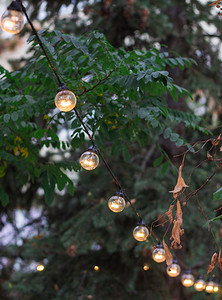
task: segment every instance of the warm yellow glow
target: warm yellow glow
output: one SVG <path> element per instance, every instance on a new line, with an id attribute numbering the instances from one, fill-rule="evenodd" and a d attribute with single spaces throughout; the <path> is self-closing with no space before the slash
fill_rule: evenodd
<path id="1" fill-rule="evenodd" d="M 180 273 L 181 269 L 179 265 L 174 263 L 175 264 L 171 264 L 173 265 L 167 267 L 167 274 L 171 277 L 177 277 Z"/>
<path id="2" fill-rule="evenodd" d="M 181 276 L 181 280 L 182 284 L 186 287 L 191 287 L 194 283 L 194 276 L 192 274 L 188 273 L 188 274 L 186 273 Z"/>
<path id="3" fill-rule="evenodd" d="M 219 285 L 216 283 L 214 283 L 214 287 L 213 292 L 217 293 L 219 290 Z"/>
<path id="4" fill-rule="evenodd" d="M 1 20 L 1 26 L 3 30 L 9 33 L 16 34 L 20 32 L 23 29 L 24 25 L 24 19 L 22 13 L 18 11 L 14 10 L 8 10 L 2 15 Z"/>
<path id="5" fill-rule="evenodd" d="M 138 241 L 145 241 L 147 238 L 149 234 L 149 232 L 146 226 L 142 225 L 138 225 L 140 226 L 135 227 L 133 233 L 134 238 Z"/>
<path id="6" fill-rule="evenodd" d="M 125 207 L 125 202 L 124 198 L 118 195 L 114 195 L 116 196 L 111 197 L 108 202 L 108 206 L 110 210 L 116 213 L 123 211 Z"/>
<path id="7" fill-rule="evenodd" d="M 214 282 L 210 281 L 211 282 L 207 282 L 207 285 L 205 290 L 207 291 L 205 292 L 212 293 L 214 290 Z"/>
<path id="8" fill-rule="evenodd" d="M 96 168 L 98 166 L 99 162 L 99 158 L 97 154 L 94 152 L 89 150 L 85 152 L 81 155 L 80 159 L 80 163 L 83 168 L 87 170 L 92 170 Z"/>
<path id="9" fill-rule="evenodd" d="M 193 283 L 191 279 L 185 279 L 183 283 L 184 286 L 189 286 L 193 285 Z"/>
<path id="10" fill-rule="evenodd" d="M 198 291 L 203 291 L 205 289 L 206 285 L 205 281 L 201 279 L 200 279 L 196 281 L 194 285 L 195 289 Z"/>
<path id="11" fill-rule="evenodd" d="M 57 108 L 61 111 L 66 112 L 71 111 L 76 105 L 77 100 L 75 95 L 74 94 L 74 93 L 69 90 L 60 90 L 62 91 L 58 92 L 55 98 L 55 104 Z"/>
<path id="12" fill-rule="evenodd" d="M 36 270 L 40 272 L 44 270 L 44 266 L 43 265 L 39 265 L 35 268 L 38 269 Z"/>
<path id="13" fill-rule="evenodd" d="M 217 292 L 218 292 L 219 288 L 217 286 L 213 288 L 215 289 L 212 291 Z"/>
<path id="14" fill-rule="evenodd" d="M 157 262 L 157 263 L 161 263 L 161 262 L 165 261 L 165 250 L 162 248 L 158 248 L 157 246 L 157 248 L 153 250 L 152 256 L 153 260 Z"/>
<path id="15" fill-rule="evenodd" d="M 146 264 L 145 263 L 143 267 L 144 271 L 150 270 L 149 269 L 150 267 Z"/>
<path id="16" fill-rule="evenodd" d="M 100 269 L 99 266 L 95 265 L 97 266 L 94 266 L 94 270 L 97 271 L 101 270 Z"/>

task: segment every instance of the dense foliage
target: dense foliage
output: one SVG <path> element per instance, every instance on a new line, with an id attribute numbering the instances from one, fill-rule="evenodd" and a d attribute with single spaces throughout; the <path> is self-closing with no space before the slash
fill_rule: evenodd
<path id="1" fill-rule="evenodd" d="M 103 164 L 93 172 L 80 171 L 79 156 L 90 144 L 74 112 L 64 113 L 55 110 L 54 99 L 57 88 L 56 80 L 33 37 L 28 40 L 34 47 L 32 58 L 27 61 L 26 65 L 15 72 L 9 72 L 1 68 L 0 96 L 1 108 L 0 124 L 1 128 L 0 171 L 1 176 L 0 197 L 3 207 L 1 215 L 3 229 L 9 223 L 13 225 L 14 235 L 12 241 L 1 240 L 2 274 L 1 297 L 8 299 L 97 299 L 164 299 L 203 299 L 203 293 L 185 291 L 179 283 L 179 279 L 169 280 L 165 273 L 165 264 L 158 265 L 151 260 L 151 250 L 156 241 L 152 236 L 146 243 L 137 243 L 131 235 L 138 219 L 129 206 L 119 216 L 108 211 L 107 200 L 115 193 L 116 188 Z M 134 1 L 120 2 L 104 1 L 86 5 L 84 1 L 77 1 L 79 6 L 74 5 L 73 20 L 77 21 L 80 17 L 77 12 L 83 8 L 89 19 L 90 29 L 103 29 L 111 44 L 107 40 L 105 36 L 97 31 L 75 36 L 69 33 L 86 31 L 86 24 L 80 22 L 74 31 L 72 20 L 60 20 L 57 24 L 69 34 L 56 30 L 40 32 L 42 41 L 59 73 L 68 86 L 78 97 L 77 109 L 87 125 L 97 144 L 102 151 L 143 217 L 145 222 L 150 225 L 159 215 L 168 209 L 171 199 L 168 191 L 173 189 L 177 178 L 177 168 L 182 159 L 174 156 L 186 150 L 186 141 L 200 140 L 211 132 L 200 126 L 211 127 L 211 113 L 206 114 L 204 121 L 185 106 L 192 96 L 200 88 L 206 95 L 211 94 L 215 104 L 221 95 L 218 83 L 220 68 L 217 49 L 209 46 L 211 41 L 203 39 L 203 29 L 198 23 L 204 19 L 220 27 L 218 19 L 210 16 L 210 9 L 197 1 L 191 3 L 171 1 L 161 1 L 156 4 Z M 185 234 L 182 242 L 183 248 L 176 253 L 182 266 L 192 266 L 195 273 L 206 273 L 206 267 L 215 248 L 212 236 L 206 229 L 206 221 L 193 198 L 183 209 Z M 196 166 L 206 158 L 206 149 L 188 156 L 183 172 L 191 190 L 197 189 L 212 174 L 216 166 L 215 162 L 207 160 L 196 169 L 188 182 L 188 177 Z M 220 187 L 221 177 L 219 172 L 198 197 L 209 218 L 215 218 L 214 209 L 219 207 L 218 202 L 212 202 L 213 194 Z M 161 239 L 167 227 L 166 218 L 162 216 L 153 232 Z M 34 261 L 45 263 L 45 271 L 41 273 L 34 272 L 30 266 Z M 19 227 L 15 216 L 21 208 L 28 222 Z M 48 11 L 54 14 L 62 3 L 49 1 Z M 147 273 L 141 268 L 145 262 L 151 266 Z M 214 229 L 220 230 L 220 220 L 213 223 Z M 215 201 L 222 200 L 219 192 L 214 194 Z M 143 33 L 149 28 L 149 36 L 144 39 Z M 221 233 L 216 230 L 216 239 L 220 241 Z M 37 217 L 33 218 L 33 208 L 39 212 Z M 98 273 L 94 269 L 95 264 L 101 268 Z M 201 13 L 195 14 L 194 5 Z M 126 41 L 126 37 L 130 37 L 131 44 Z M 145 18 L 147 9 L 151 13 Z M 181 26 L 185 29 L 181 37 Z M 8 258 L 6 265 L 3 258 Z M 215 137 L 220 133 L 216 130 Z"/>

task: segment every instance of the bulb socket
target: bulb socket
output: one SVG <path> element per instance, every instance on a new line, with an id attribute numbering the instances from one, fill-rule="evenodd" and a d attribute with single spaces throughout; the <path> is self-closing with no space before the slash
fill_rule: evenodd
<path id="1" fill-rule="evenodd" d="M 11 4 L 6 8 L 9 10 L 13 10 L 17 11 L 22 12 L 22 9 L 20 3 L 17 1 L 12 1 Z"/>
<path id="2" fill-rule="evenodd" d="M 162 242 L 158 242 L 156 246 L 156 248 L 158 248 L 161 249 L 159 248 L 164 249 Z"/>
<path id="3" fill-rule="evenodd" d="M 144 221 L 140 218 L 137 224 L 137 226 L 143 226 L 147 227 Z"/>
<path id="4" fill-rule="evenodd" d="M 178 261 L 176 257 L 174 257 L 173 260 L 173 264 L 178 264 Z"/>
<path id="5" fill-rule="evenodd" d="M 117 196 L 121 196 L 120 197 L 124 198 L 124 195 L 122 190 L 120 189 L 113 195 Z"/>
<path id="6" fill-rule="evenodd" d="M 65 84 L 61 84 L 58 89 L 57 92 L 58 93 L 64 90 L 70 90 Z"/>
<path id="7" fill-rule="evenodd" d="M 184 273 L 185 274 L 191 274 L 191 269 L 186 269 Z"/>
<path id="8" fill-rule="evenodd" d="M 93 152 L 97 154 L 97 146 L 95 145 L 93 145 L 89 147 L 87 151 L 89 151 Z"/>

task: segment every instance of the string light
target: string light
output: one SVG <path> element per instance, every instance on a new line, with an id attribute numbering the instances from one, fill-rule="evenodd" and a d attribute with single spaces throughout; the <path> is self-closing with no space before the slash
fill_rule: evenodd
<path id="1" fill-rule="evenodd" d="M 149 231 L 145 224 L 141 219 L 138 223 L 138 225 L 134 228 L 133 233 L 134 238 L 138 241 L 145 241 L 147 238 L 149 234 Z"/>
<path id="2" fill-rule="evenodd" d="M 24 13 L 27 20 L 30 25 L 39 45 L 41 48 L 54 74 L 57 79 L 59 85 L 59 89 L 55 98 L 55 105 L 62 111 L 69 111 L 74 109 L 76 115 L 93 145 L 85 152 L 81 155 L 80 159 L 80 163 L 83 168 L 87 170 L 92 170 L 96 168 L 99 164 L 99 160 L 98 153 L 101 158 L 117 186 L 122 190 L 122 188 L 117 178 L 110 167 L 98 148 L 94 147 L 94 142 L 92 137 L 83 121 L 78 112 L 75 108 L 76 104 L 76 97 L 61 80 L 59 75 L 56 70 L 38 34 L 27 13 L 26 9 L 23 4 L 21 0 L 17 0 L 12 2 L 12 4 L 7 8 L 12 10 L 15 5 L 17 6 L 16 10 Z M 137 226 L 134 230 L 134 236 L 137 240 L 141 241 L 146 239 L 149 233 L 148 229 L 146 228 L 145 224 L 140 225 L 142 226 Z M 134 206 L 127 194 L 123 192 L 124 197 L 130 204 L 139 219 L 142 219 L 140 215 Z"/>
<path id="3" fill-rule="evenodd" d="M 197 291 L 201 292 L 201 291 L 205 290 L 206 286 L 206 282 L 204 281 L 202 276 L 200 274 L 197 278 L 196 283 L 195 281 L 194 287 Z"/>
<path id="4" fill-rule="evenodd" d="M 172 265 L 167 267 L 166 272 L 167 270 L 167 274 L 171 277 L 176 277 L 180 274 L 181 270 L 181 269 L 176 258 L 174 258 L 173 261 Z"/>
<path id="5" fill-rule="evenodd" d="M 87 170 L 92 170 L 96 168 L 98 166 L 99 162 L 99 158 L 97 154 L 96 153 L 96 148 L 95 146 L 91 146 L 88 150 L 83 153 L 80 158 L 80 163 L 83 168 Z"/>
<path id="6" fill-rule="evenodd" d="M 182 284 L 186 287 L 191 287 L 194 283 L 194 277 L 191 273 L 191 270 L 186 270 L 184 274 L 181 276 L 181 280 Z"/>
<path id="7" fill-rule="evenodd" d="M 205 289 L 207 293 L 213 293 L 214 291 L 214 283 L 212 277 L 210 277 L 207 282 L 206 287 Z"/>
<path id="8" fill-rule="evenodd" d="M 44 269 L 45 268 L 44 265 L 39 264 L 36 268 L 38 270 L 36 271 L 42 272 Z"/>
<path id="9" fill-rule="evenodd" d="M 4 14 L 2 15 L 1 20 L 1 26 L 3 30 L 9 33 L 14 34 L 20 33 L 24 26 L 24 19 L 23 15 L 21 11 L 21 8 L 18 2 L 17 1 L 13 1 L 8 7 Z"/>
<path id="10" fill-rule="evenodd" d="M 148 271 L 150 269 L 149 265 L 145 263 L 143 266 L 143 270 L 146 271 Z"/>
<path id="11" fill-rule="evenodd" d="M 115 193 L 115 195 L 110 198 L 108 202 L 108 206 L 110 210 L 116 213 L 118 213 L 124 210 L 125 206 L 125 201 L 122 191 L 119 191 Z"/>
<path id="12" fill-rule="evenodd" d="M 55 104 L 57 108 L 61 111 L 66 112 L 70 111 L 76 106 L 77 100 L 75 94 L 68 89 L 68 87 L 63 84 L 58 88 L 57 94 L 55 98 Z"/>
<path id="13" fill-rule="evenodd" d="M 165 251 L 161 242 L 160 242 L 155 246 L 157 247 L 153 250 L 152 255 L 153 260 L 158 263 L 164 262 L 166 258 L 165 257 Z"/>

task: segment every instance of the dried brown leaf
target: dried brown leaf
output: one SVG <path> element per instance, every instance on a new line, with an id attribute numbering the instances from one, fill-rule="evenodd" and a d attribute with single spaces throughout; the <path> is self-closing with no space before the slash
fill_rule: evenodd
<path id="1" fill-rule="evenodd" d="M 181 201 L 177 200 L 177 206 L 176 217 L 179 224 L 182 225 L 183 220 L 182 219 L 182 211 L 181 207 L 180 202 Z"/>
<path id="2" fill-rule="evenodd" d="M 222 266 L 221 253 L 221 249 L 220 249 L 218 257 L 218 266 L 220 269 L 221 270 L 222 270 Z"/>
<path id="3" fill-rule="evenodd" d="M 179 168 L 179 173 L 177 183 L 173 191 L 169 191 L 169 192 L 174 194 L 174 198 L 178 197 L 177 196 L 176 194 L 180 192 L 183 188 L 189 187 L 190 186 L 186 185 L 184 180 L 182 176 L 182 174 L 183 162 Z"/>
<path id="4" fill-rule="evenodd" d="M 168 210 L 165 214 L 168 216 L 170 223 L 170 225 L 173 221 L 172 211 L 174 207 L 174 205 L 170 205 L 169 209 Z"/>
<path id="5" fill-rule="evenodd" d="M 211 140 L 212 144 L 215 146 L 217 146 L 221 140 L 221 134 L 216 138 L 218 139 Z"/>
<path id="6" fill-rule="evenodd" d="M 179 222 L 174 220 L 174 226 L 173 226 L 171 239 L 172 239 L 178 244 L 180 244 L 180 226 Z"/>
<path id="7" fill-rule="evenodd" d="M 184 229 L 180 229 L 180 238 L 184 233 Z"/>
<path id="8" fill-rule="evenodd" d="M 217 260 L 217 253 L 215 252 L 212 256 L 210 265 L 208 266 L 207 270 L 207 274 L 211 273 L 215 267 L 215 264 Z"/>
<path id="9" fill-rule="evenodd" d="M 178 245 L 174 240 L 171 242 L 171 248 L 174 250 L 178 250 L 182 248 L 182 245 Z"/>
<path id="10" fill-rule="evenodd" d="M 173 262 L 173 257 L 167 245 L 164 240 L 163 238 L 163 245 L 165 252 L 166 262 L 167 266 L 171 266 Z"/>
<path id="11" fill-rule="evenodd" d="M 207 159 L 213 161 L 214 160 L 213 156 L 208 152 L 210 151 L 207 151 Z"/>

